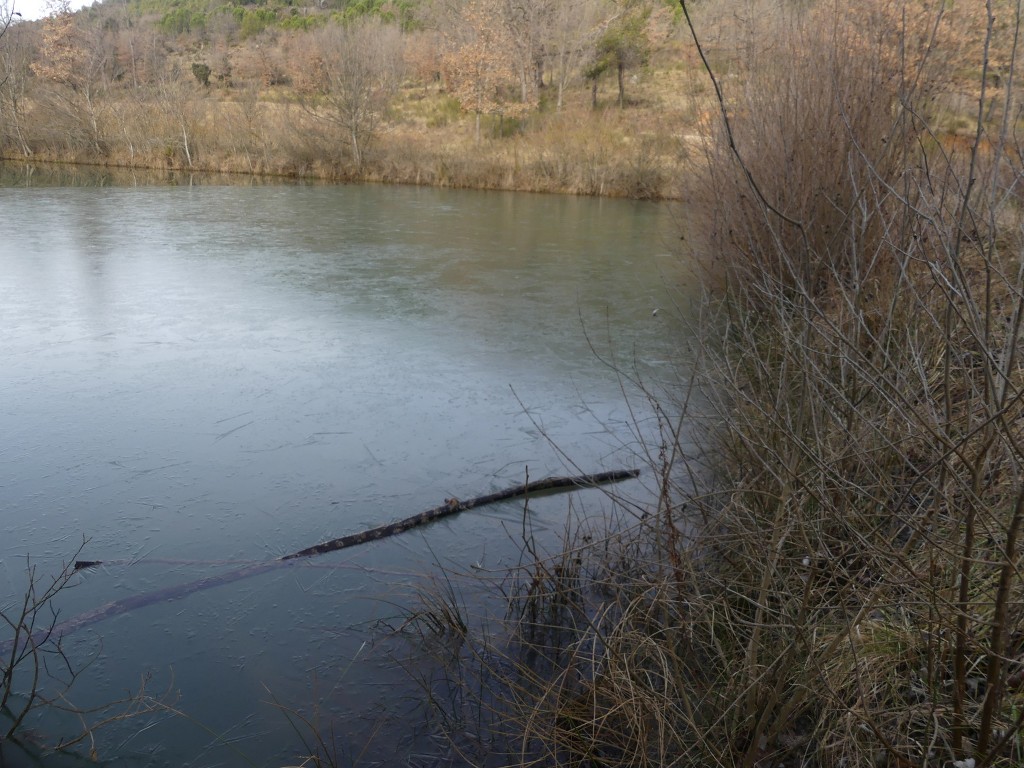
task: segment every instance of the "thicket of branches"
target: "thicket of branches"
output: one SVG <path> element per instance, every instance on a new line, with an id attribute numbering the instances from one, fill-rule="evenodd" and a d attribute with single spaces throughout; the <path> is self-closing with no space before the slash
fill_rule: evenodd
<path id="1" fill-rule="evenodd" d="M 744 55 L 724 61 L 694 28 L 694 40 L 711 73 L 708 133 L 686 205 L 686 239 L 709 279 L 695 376 L 696 410 L 636 382 L 649 396 L 661 430 L 642 455 L 661 482 L 659 505 L 641 512 L 625 500 L 607 524 L 580 523 L 557 558 L 530 557 L 507 584 L 509 620 L 487 643 L 474 642 L 451 656 L 451 684 L 432 681 L 441 721 L 473 764 L 684 766 L 1016 766 L 1024 762 L 1024 580 L 1021 576 L 1024 514 L 1024 219 L 1018 71 L 1021 7 L 1009 1 L 966 4 L 872 0 L 852 6 L 836 3 L 766 4 L 732 31 Z M 465 635 L 471 621 L 453 621 L 452 600 L 434 597 L 412 618 L 425 634 Z M 973 104 L 967 125 L 951 106 Z"/>

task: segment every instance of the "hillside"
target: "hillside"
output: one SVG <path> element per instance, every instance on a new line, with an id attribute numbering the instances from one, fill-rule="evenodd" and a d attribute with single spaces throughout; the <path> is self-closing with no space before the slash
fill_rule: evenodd
<path id="1" fill-rule="evenodd" d="M 532 190 L 654 199 L 679 196 L 679 181 L 719 111 L 677 4 L 661 0 L 464 0 L 314 0 L 292 4 L 284 0 L 242 5 L 222 0 L 107 0 L 77 13 L 59 12 L 40 22 L 22 22 L 0 4 L 0 156 L 6 158 L 351 180 L 357 179 L 482 188 Z M 931 97 L 929 119 L 937 135 L 955 134 L 971 124 L 967 116 L 977 100 L 975 44 L 966 32 L 980 24 L 974 6 L 958 6 L 943 16 L 939 31 L 948 37 L 948 70 L 959 78 Z M 746 52 L 761 43 L 759 25 L 780 11 L 772 3 L 731 1 L 693 4 L 693 17 L 713 66 L 730 79 L 740 69 Z M 849 11 L 868 19 L 894 4 L 879 2 Z M 785 11 L 799 18 L 815 5 L 803 3 Z M 1002 53 L 991 52 L 996 87 Z"/>
<path id="2" fill-rule="evenodd" d="M 215 0 L 130 0 L 95 4 L 79 13 L 61 13 L 37 23 L 7 23 L 0 38 L 2 77 L 0 95 L 0 153 L 7 158 L 282 175 L 659 198 L 678 194 L 674 185 L 686 157 L 687 139 L 701 110 L 694 105 L 703 83 L 689 59 L 674 9 L 660 1 L 617 3 L 606 0 L 536 0 L 523 6 L 485 0 L 461 4 L 385 2 L 236 5 Z"/>

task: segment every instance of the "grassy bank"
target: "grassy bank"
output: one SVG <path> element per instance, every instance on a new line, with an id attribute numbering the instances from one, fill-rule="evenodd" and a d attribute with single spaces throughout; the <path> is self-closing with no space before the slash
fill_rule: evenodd
<path id="1" fill-rule="evenodd" d="M 509 615 L 489 643 L 463 652 L 451 668 L 458 693 L 438 706 L 453 738 L 474 764 L 617 766 L 1013 766 L 1024 762 L 1024 584 L 1021 577 L 1021 526 L 1024 521 L 1024 376 L 1021 369 L 1024 269 L 1015 80 L 1019 10 L 973 6 L 969 37 L 942 4 L 876 3 L 850 8 L 814 6 L 763 14 L 751 28 L 749 56 L 726 76 L 711 62 L 722 110 L 685 197 L 693 214 L 686 241 L 707 266 L 708 292 L 695 388 L 701 410 L 650 392 L 662 435 L 643 456 L 661 485 L 658 507 L 640 511 L 623 498 L 613 519 L 579 524 L 556 557 L 536 556 L 527 545 L 524 564 L 505 584 Z M 952 140 L 940 126 L 948 119 L 949 96 L 971 82 L 975 108 L 971 132 Z M 440 620 L 424 633 L 461 631 Z"/>
<path id="2" fill-rule="evenodd" d="M 120 119 L 136 121 L 120 127 L 139 140 L 114 137 L 100 153 L 89 147 L 70 148 L 40 144 L 30 155 L 7 151 L 3 157 L 12 162 L 65 162 L 123 168 L 246 174 L 332 181 L 364 181 L 482 189 L 546 192 L 654 199 L 679 197 L 679 183 L 687 158 L 687 147 L 675 137 L 656 130 L 665 115 L 660 109 L 635 108 L 624 112 L 614 107 L 594 113 L 582 106 L 555 114 L 534 116 L 528 126 L 508 136 L 475 141 L 471 120 L 462 117 L 440 128 L 418 123 L 434 119 L 445 110 L 446 96 L 435 88 L 429 95 L 415 94 L 404 108 L 421 110 L 429 116 L 395 124 L 375 138 L 358 165 L 347 155 L 342 138 L 293 104 L 270 102 L 247 105 L 234 101 L 201 101 L 196 106 L 195 126 L 189 130 L 189 151 L 172 124 L 154 128 L 149 104 L 131 105 L 131 112 Z M 247 107 L 258 110 L 259 129 L 247 127 Z"/>

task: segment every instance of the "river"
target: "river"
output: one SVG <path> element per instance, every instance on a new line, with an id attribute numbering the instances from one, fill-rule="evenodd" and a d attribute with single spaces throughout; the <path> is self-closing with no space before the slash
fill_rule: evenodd
<path id="1" fill-rule="evenodd" d="M 629 201 L 379 186 L 176 184 L 27 186 L 18 179 L 0 190 L 0 494 L 0 604 L 10 610 L 24 589 L 27 556 L 42 577 L 73 556 L 108 564 L 78 574 L 54 602 L 63 619 L 124 597 L 221 572 L 236 562 L 259 561 L 423 511 L 450 497 L 468 498 L 534 478 L 643 466 L 636 437 L 650 431 L 648 404 L 614 369 L 641 374 L 654 387 L 676 380 L 685 327 L 687 275 L 674 252 L 678 229 L 670 207 Z M 69 661 L 82 672 L 69 698 L 82 707 L 112 700 L 150 674 L 149 689 L 186 716 L 165 709 L 97 732 L 97 751 L 111 765 L 282 765 L 298 763 L 304 747 L 272 699 L 333 726 L 342 754 L 381 764 L 407 763 L 432 744 L 418 687 L 399 663 L 381 623 L 400 617 L 414 590 L 438 567 L 500 569 L 515 563 L 524 506 L 520 500 L 466 513 L 406 534 L 112 618 L 65 638 Z M 571 506 L 599 515 L 607 501 L 599 491 L 539 498 L 529 506 L 531 525 L 553 547 Z M 73 731 L 76 723 L 44 709 L 29 724 L 43 739 Z M 649 474 L 615 489 L 643 502 L 651 491 Z"/>

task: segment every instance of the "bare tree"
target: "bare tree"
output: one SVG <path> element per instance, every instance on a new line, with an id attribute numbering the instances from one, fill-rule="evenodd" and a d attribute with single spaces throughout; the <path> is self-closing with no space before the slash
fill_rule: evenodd
<path id="1" fill-rule="evenodd" d="M 179 153 L 186 167 L 190 169 L 194 168 L 197 157 L 197 140 L 202 112 L 202 103 L 195 85 L 187 80 L 181 71 L 171 73 L 158 84 L 157 90 L 162 120 L 162 129 L 165 133 L 165 148 L 167 162 L 171 165 L 174 154 Z"/>
<path id="2" fill-rule="evenodd" d="M 316 33 L 313 39 L 311 67 L 303 88 L 304 106 L 318 118 L 331 122 L 343 130 L 349 143 L 355 164 L 362 168 L 366 149 L 375 136 L 388 106 L 401 84 L 404 69 L 403 40 L 400 29 L 375 17 L 366 17 L 345 26 L 331 25 Z"/>
<path id="3" fill-rule="evenodd" d="M 15 11 L 13 2 L 9 0 L 0 0 L 0 42 L 2 42 L 8 31 L 16 19 L 20 19 L 21 15 L 20 12 Z M 5 74 L 0 73 L 0 85 L 3 85 L 7 78 Z"/>
<path id="4" fill-rule="evenodd" d="M 606 23 L 615 13 L 615 5 L 609 0 L 567 0 L 556 5 L 545 31 L 544 48 L 550 60 L 553 80 L 557 90 L 557 108 L 562 109 L 564 88 L 576 74 L 583 61 L 594 58 L 594 49 Z"/>
<path id="5" fill-rule="evenodd" d="M 23 99 L 28 73 L 31 53 L 23 27 L 16 23 L 22 15 L 15 11 L 13 3 L 2 0 L 0 4 L 0 146 L 13 141 L 23 155 L 27 156 L 32 153 L 21 131 L 21 119 L 23 107 Z"/>
<path id="6" fill-rule="evenodd" d="M 544 47 L 544 32 L 560 4 L 554 0 L 501 0 L 501 18 L 512 45 L 513 64 L 520 84 L 520 100 L 524 103 L 536 101 L 535 92 L 543 87 Z"/>
<path id="7" fill-rule="evenodd" d="M 55 0 L 49 6 L 51 13 L 43 23 L 41 49 L 31 68 L 35 75 L 48 85 L 41 99 L 45 109 L 51 112 L 50 126 L 54 131 L 52 138 L 86 146 L 102 155 L 105 149 L 101 128 L 102 95 L 109 87 L 115 76 L 111 68 L 113 55 L 103 30 L 80 26 L 70 7 L 70 0 Z"/>
<path id="8" fill-rule="evenodd" d="M 250 84 L 240 90 L 239 97 L 231 110 L 225 114 L 226 128 L 222 133 L 229 137 L 233 153 L 244 157 L 250 172 L 256 173 L 269 162 L 268 151 L 271 141 L 267 134 L 266 105 L 260 101 L 258 88 Z"/>

